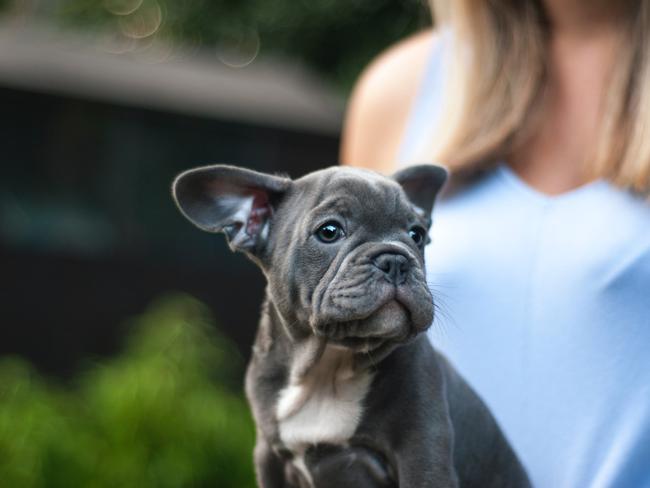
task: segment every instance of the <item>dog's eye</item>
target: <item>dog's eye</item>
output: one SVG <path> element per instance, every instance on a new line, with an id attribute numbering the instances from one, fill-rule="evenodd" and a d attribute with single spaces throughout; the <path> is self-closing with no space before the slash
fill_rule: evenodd
<path id="1" fill-rule="evenodd" d="M 318 228 L 315 235 L 321 242 L 326 243 L 331 243 L 336 241 L 343 237 L 344 233 L 342 228 L 340 224 L 334 221 L 329 221 Z"/>
<path id="2" fill-rule="evenodd" d="M 418 226 L 415 226 L 409 230 L 409 235 L 413 240 L 418 247 L 423 245 L 423 244 L 425 240 L 426 232 L 422 227 Z"/>

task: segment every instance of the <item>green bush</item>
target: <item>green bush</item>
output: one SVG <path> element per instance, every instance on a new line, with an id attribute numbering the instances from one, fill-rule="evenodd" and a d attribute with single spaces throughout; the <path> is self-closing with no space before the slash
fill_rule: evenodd
<path id="1" fill-rule="evenodd" d="M 124 352 L 104 365 L 95 366 L 74 381 L 74 386 L 63 387 L 50 384 L 21 359 L 10 358 L 0 361 L 0 487 L 183 487 L 206 486 L 242 488 L 255 485 L 252 469 L 253 426 L 247 406 L 241 395 L 227 387 L 237 375 L 232 366 L 241 362 L 231 345 L 216 335 L 206 319 L 205 307 L 192 299 L 181 295 L 159 301 L 135 321 Z"/>

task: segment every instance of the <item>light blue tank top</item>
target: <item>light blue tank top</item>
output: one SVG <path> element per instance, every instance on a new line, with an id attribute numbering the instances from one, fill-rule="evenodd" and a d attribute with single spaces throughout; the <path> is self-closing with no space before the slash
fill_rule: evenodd
<path id="1" fill-rule="evenodd" d="M 503 164 L 463 191 L 439 201 L 433 215 L 432 243 L 427 249 L 428 279 L 441 310 L 429 333 L 433 344 L 445 354 L 488 404 L 527 469 L 534 485 L 543 488 L 578 488 L 595 487 L 650 488 L 650 203 L 599 180 L 559 196 L 547 196 L 533 189 Z M 433 121 L 439 110 L 447 40 L 437 44 L 412 111 L 400 157 L 400 164 L 414 163 L 414 149 L 432 133 Z"/>

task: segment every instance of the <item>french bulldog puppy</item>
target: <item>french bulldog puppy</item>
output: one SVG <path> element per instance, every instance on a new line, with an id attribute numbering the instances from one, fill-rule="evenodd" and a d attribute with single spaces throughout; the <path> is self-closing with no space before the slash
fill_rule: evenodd
<path id="1" fill-rule="evenodd" d="M 188 170 L 173 182 L 173 195 L 181 212 L 202 230 L 225 233 L 232 250 L 243 252 L 259 266 L 267 280 L 266 297 L 246 379 L 246 392 L 258 430 L 254 458 L 258 482 L 262 488 L 336 488 L 529 487 L 526 473 L 485 405 L 445 359 L 433 349 L 424 332 L 434 320 L 434 303 L 425 278 L 424 257 L 435 198 L 447 177 L 446 169 L 432 165 L 413 166 L 388 177 L 360 169 L 333 166 L 295 180 L 222 164 Z"/>

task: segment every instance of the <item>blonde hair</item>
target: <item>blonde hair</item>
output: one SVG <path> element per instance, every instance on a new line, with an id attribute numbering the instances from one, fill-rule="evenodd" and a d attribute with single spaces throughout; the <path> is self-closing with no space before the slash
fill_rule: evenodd
<path id="1" fill-rule="evenodd" d="M 454 61 L 447 72 L 446 98 L 436 134 L 425 149 L 427 157 L 446 163 L 458 174 L 475 172 L 495 162 L 525 140 L 534 120 L 540 113 L 540 103 L 546 79 L 548 24 L 539 0 L 430 0 L 437 26 L 450 26 L 453 37 Z M 594 178 L 605 178 L 622 187 L 645 193 L 650 189 L 650 0 L 630 3 L 625 32 L 628 49 L 622 49 L 611 76 L 602 109 L 597 145 L 588 159 L 587 176 Z"/>

